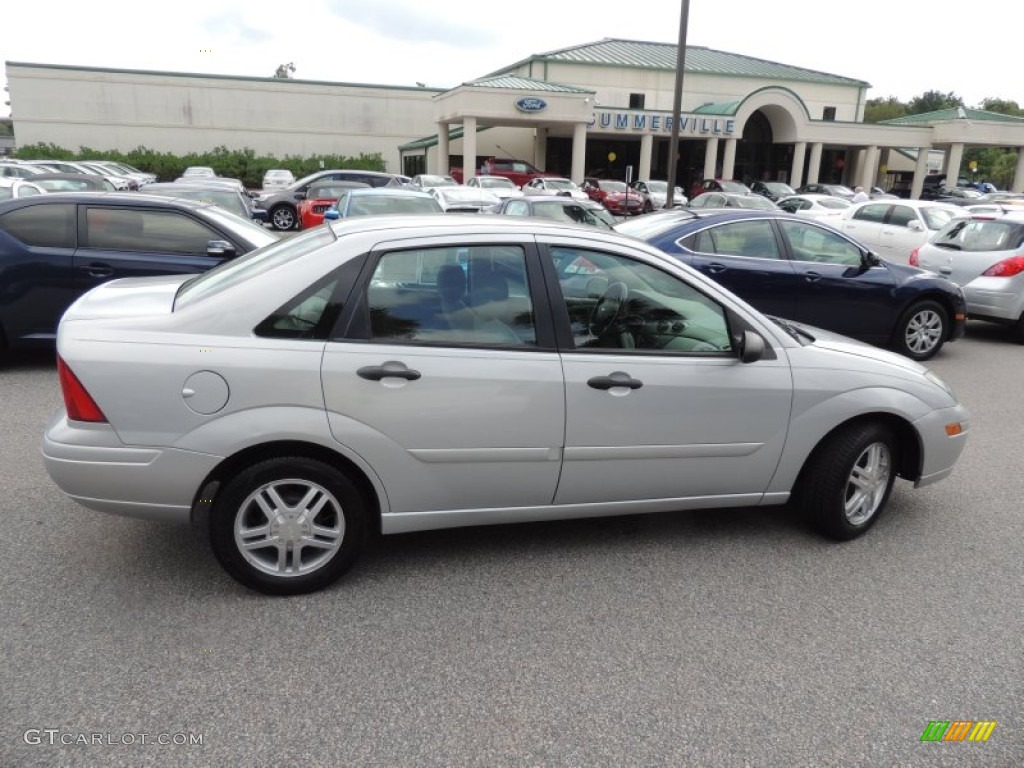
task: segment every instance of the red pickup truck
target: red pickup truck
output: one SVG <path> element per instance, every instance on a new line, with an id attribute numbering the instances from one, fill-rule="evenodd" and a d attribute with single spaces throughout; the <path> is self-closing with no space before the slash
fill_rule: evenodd
<path id="1" fill-rule="evenodd" d="M 515 185 L 521 187 L 536 177 L 556 177 L 557 174 L 542 172 L 529 163 L 519 160 L 491 158 L 484 161 L 476 175 L 489 175 L 506 177 L 512 181 Z M 460 184 L 464 183 L 463 168 L 450 168 L 449 173 Z"/>

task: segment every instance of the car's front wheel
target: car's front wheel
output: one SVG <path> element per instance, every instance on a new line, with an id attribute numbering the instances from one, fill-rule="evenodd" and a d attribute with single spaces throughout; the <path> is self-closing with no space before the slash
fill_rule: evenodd
<path id="1" fill-rule="evenodd" d="M 367 505 L 358 488 L 340 471 L 320 461 L 304 457 L 285 457 L 262 461 L 247 468 L 228 481 L 215 500 L 210 516 L 209 529 L 212 548 L 218 560 L 231 576 L 246 586 L 267 594 L 288 595 L 316 591 L 334 582 L 351 567 L 363 545 L 367 529 Z"/>
<path id="2" fill-rule="evenodd" d="M 940 350 L 948 334 L 948 317 L 945 309 L 935 301 L 922 301 L 908 308 L 901 317 L 896 327 L 893 346 L 896 351 L 912 359 L 919 361 L 930 359 Z"/>
<path id="3" fill-rule="evenodd" d="M 890 495 L 896 475 L 899 445 L 892 431 L 882 423 L 864 422 L 843 427 L 828 437 L 818 446 L 805 467 L 797 497 L 799 505 L 812 524 L 828 537 L 844 541 L 858 537 L 869 529 L 882 513 Z"/>
<path id="4" fill-rule="evenodd" d="M 273 227 L 279 231 L 285 231 L 294 228 L 297 220 L 296 211 L 288 205 L 279 205 L 270 212 L 270 220 Z"/>

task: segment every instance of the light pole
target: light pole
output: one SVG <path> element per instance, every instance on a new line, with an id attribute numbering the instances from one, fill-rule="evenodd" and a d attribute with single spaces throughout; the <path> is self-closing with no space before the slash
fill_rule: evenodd
<path id="1" fill-rule="evenodd" d="M 678 42 L 673 112 L 673 122 L 670 143 L 671 157 L 665 207 L 671 209 L 674 204 L 674 194 L 678 169 L 679 155 L 678 148 L 682 93 L 684 75 L 689 4 L 689 0 L 681 0 L 679 37 Z"/>

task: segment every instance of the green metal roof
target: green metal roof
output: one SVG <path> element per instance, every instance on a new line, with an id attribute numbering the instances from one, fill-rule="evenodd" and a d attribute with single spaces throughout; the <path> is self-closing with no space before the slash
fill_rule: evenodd
<path id="1" fill-rule="evenodd" d="M 602 40 L 534 55 L 513 67 L 532 61 L 588 64 L 674 71 L 677 63 L 677 44 L 607 38 Z M 797 81 L 863 87 L 870 85 L 861 80 L 698 46 L 686 46 L 685 72 L 748 77 L 785 81 Z"/>
<path id="2" fill-rule="evenodd" d="M 464 83 L 465 86 L 505 89 L 571 93 L 580 93 L 591 94 L 595 91 L 578 87 L 513 75 L 498 75 L 485 77 Z"/>
<path id="3" fill-rule="evenodd" d="M 417 149 L 421 149 L 436 146 L 439 142 L 439 135 L 435 134 L 398 146 L 399 151 L 403 151 Z M 449 130 L 449 141 L 462 138 L 464 134 L 464 129 L 462 125 Z M 477 126 L 477 133 L 487 130 L 492 126 Z"/>
<path id="4" fill-rule="evenodd" d="M 723 102 L 704 105 L 692 110 L 692 114 L 727 115 L 735 115 L 741 103 L 740 101 L 732 101 L 730 102 Z"/>
<path id="5" fill-rule="evenodd" d="M 882 121 L 878 124 L 897 125 L 909 125 L 928 124 L 956 120 L 963 120 L 1014 123 L 1024 123 L 1024 117 L 1013 116 L 982 110 L 961 107 L 953 108 L 917 114 Z"/>

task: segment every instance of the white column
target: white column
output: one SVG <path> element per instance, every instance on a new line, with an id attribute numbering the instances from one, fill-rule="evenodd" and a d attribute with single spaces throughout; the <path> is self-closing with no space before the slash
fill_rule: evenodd
<path id="1" fill-rule="evenodd" d="M 1011 191 L 1019 193 L 1024 191 L 1024 147 L 1017 147 L 1018 155 L 1014 177 L 1012 182 Z"/>
<path id="2" fill-rule="evenodd" d="M 811 150 L 806 183 L 809 184 L 818 183 L 820 176 L 820 170 L 823 146 L 821 142 L 816 142 L 811 145 Z"/>
<path id="3" fill-rule="evenodd" d="M 964 148 L 964 143 L 955 143 L 951 145 L 947 161 L 946 171 L 947 175 L 945 183 L 947 187 L 955 187 L 959 178 Z"/>
<path id="4" fill-rule="evenodd" d="M 651 176 L 652 153 L 653 143 L 653 135 L 645 133 L 641 137 L 639 166 L 634 180 L 649 180 Z"/>
<path id="5" fill-rule="evenodd" d="M 477 118 L 468 116 L 463 118 L 463 183 L 474 177 L 476 173 L 477 137 Z"/>
<path id="6" fill-rule="evenodd" d="M 586 145 L 587 127 L 587 123 L 575 123 L 573 132 L 571 180 L 578 185 L 583 183 L 585 172 Z"/>
<path id="7" fill-rule="evenodd" d="M 722 173 L 722 179 L 730 179 L 734 178 L 735 162 L 737 143 L 737 139 L 733 138 L 728 138 L 725 142 Z"/>
<path id="8" fill-rule="evenodd" d="M 886 189 L 888 182 L 888 167 L 890 163 L 892 148 L 886 147 L 881 149 L 878 171 L 878 185 L 884 189 Z M 883 168 L 885 176 L 883 176 Z"/>
<path id="9" fill-rule="evenodd" d="M 718 148 L 719 141 L 717 137 L 711 137 L 706 140 L 704 172 L 703 179 L 710 179 L 716 177 L 716 171 Z"/>
<path id="10" fill-rule="evenodd" d="M 854 187 L 860 184 L 860 179 L 866 164 L 865 159 L 866 152 L 862 147 L 853 152 L 849 147 L 846 152 L 847 162 L 840 182 L 849 186 Z"/>
<path id="11" fill-rule="evenodd" d="M 431 171 L 441 175 L 447 175 L 450 169 L 449 156 L 450 152 L 449 137 L 449 126 L 445 123 L 438 123 L 437 127 L 438 133 L 438 144 L 437 149 L 438 155 L 436 163 L 436 171 Z M 432 170 L 428 166 L 428 171 Z"/>
<path id="12" fill-rule="evenodd" d="M 806 152 L 807 142 L 796 142 L 794 146 L 794 154 L 789 181 L 789 185 L 795 189 L 802 185 L 803 172 L 806 156 Z"/>
<path id="13" fill-rule="evenodd" d="M 875 186 L 875 182 L 877 175 L 877 169 L 878 155 L 879 151 L 877 146 L 869 146 L 865 154 L 865 161 L 860 173 L 860 186 L 863 186 L 866 192 L 870 191 L 871 187 Z"/>
<path id="14" fill-rule="evenodd" d="M 928 170 L 929 147 L 918 147 L 918 155 L 911 187 L 910 199 L 919 199 L 923 188 L 923 183 Z"/>
<path id="15" fill-rule="evenodd" d="M 536 133 L 534 149 L 534 158 L 533 163 L 535 167 L 542 171 L 546 171 L 546 157 L 548 133 L 548 128 L 541 126 L 536 129 Z"/>

